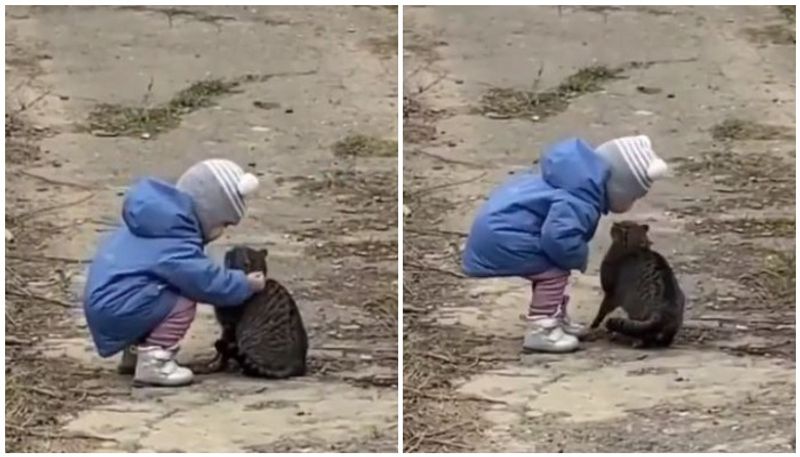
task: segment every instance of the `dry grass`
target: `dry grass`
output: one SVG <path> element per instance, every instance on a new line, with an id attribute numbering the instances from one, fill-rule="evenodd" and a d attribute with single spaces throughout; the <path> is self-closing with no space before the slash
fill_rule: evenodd
<path id="1" fill-rule="evenodd" d="M 405 219 L 404 257 L 406 264 L 404 275 L 404 306 L 403 427 L 405 452 L 461 452 L 474 450 L 481 445 L 480 440 L 486 425 L 480 412 L 493 401 L 456 392 L 456 381 L 514 358 L 504 358 L 496 356 L 514 342 L 507 341 L 488 335 L 479 335 L 461 325 L 442 325 L 430 315 L 442 302 L 469 300 L 458 278 L 458 258 L 448 256 L 461 236 L 457 233 L 440 232 L 434 229 L 442 215 L 453 207 L 449 202 L 435 195 L 423 193 L 412 185 L 405 189 L 405 202 L 414 209 Z M 434 255 L 445 263 L 434 264 L 428 259 Z"/>
<path id="2" fill-rule="evenodd" d="M 370 38 L 365 41 L 366 45 L 371 52 L 382 59 L 389 59 L 397 56 L 398 38 L 397 33 L 389 36 L 376 38 Z"/>
<path id="3" fill-rule="evenodd" d="M 733 118 L 734 119 L 727 119 L 721 123 L 714 126 L 711 131 L 712 137 L 716 140 L 720 141 L 743 140 L 790 140 L 795 138 L 794 129 L 782 126 L 768 125 L 746 120 Z"/>
<path id="4" fill-rule="evenodd" d="M 5 343 L 6 414 L 5 419 L 6 452 L 21 452 L 81 451 L 89 445 L 96 446 L 103 438 L 61 431 L 60 427 L 66 416 L 112 396 L 128 394 L 127 388 L 117 385 L 119 380 L 104 378 L 98 369 L 82 366 L 69 359 L 46 357 L 37 348 L 38 343 L 55 338 L 75 336 L 74 313 L 81 308 L 69 295 L 69 268 L 79 268 L 76 261 L 37 256 L 62 229 L 39 219 L 36 213 L 29 210 L 27 200 L 16 197 L 14 183 L 23 176 L 15 171 L 35 159 L 39 151 L 37 132 L 25 123 L 22 118 L 14 118 L 6 124 L 6 143 L 15 145 L 18 153 L 13 162 L 8 162 L 7 179 L 11 191 L 7 195 L 6 228 L 14 237 L 6 242 Z"/>
<path id="5" fill-rule="evenodd" d="M 526 91 L 510 88 L 492 88 L 483 95 L 481 102 L 481 112 L 488 117 L 505 119 L 512 118 L 524 118 L 538 121 L 550 116 L 563 112 L 568 107 L 571 100 L 582 95 L 601 90 L 604 84 L 609 81 L 620 78 L 623 68 L 611 68 L 600 65 L 583 68 L 569 76 L 560 84 L 556 87 L 545 91 L 537 91 L 538 82 L 541 76 L 541 69 L 534 81 L 532 90 Z"/>
<path id="6" fill-rule="evenodd" d="M 337 142 L 331 147 L 336 156 L 347 157 L 397 157 L 398 151 L 398 145 L 397 141 L 383 139 L 372 136 L 360 134 L 354 134 L 348 136 Z"/>
<path id="7" fill-rule="evenodd" d="M 767 218 L 763 219 L 757 218 L 715 219 L 708 218 L 699 223 L 689 225 L 688 228 L 691 232 L 697 235 L 712 235 L 735 234 L 745 239 L 752 238 L 794 238 L 796 233 L 796 221 L 792 218 Z"/>
<path id="8" fill-rule="evenodd" d="M 138 136 L 144 134 L 155 136 L 178 126 L 183 115 L 204 107 L 211 106 L 215 98 L 233 91 L 240 83 L 239 81 L 225 81 L 216 79 L 197 81 L 179 92 L 170 100 L 164 104 L 153 107 L 133 106 L 126 106 L 111 104 L 99 104 L 89 113 L 86 128 L 98 135 L 117 136 Z"/>
<path id="9" fill-rule="evenodd" d="M 711 150 L 694 157 L 674 160 L 677 172 L 693 179 L 701 179 L 714 185 L 715 194 L 710 197 L 714 212 L 720 213 L 740 208 L 759 209 L 789 205 L 794 206 L 795 194 L 794 164 L 790 164 L 775 155 L 766 152 L 735 153 L 726 147 L 723 149 Z"/>

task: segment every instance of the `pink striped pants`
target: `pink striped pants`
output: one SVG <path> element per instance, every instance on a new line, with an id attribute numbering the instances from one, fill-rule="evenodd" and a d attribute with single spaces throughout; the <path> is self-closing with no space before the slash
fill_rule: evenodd
<path id="1" fill-rule="evenodd" d="M 170 348 L 174 347 L 181 341 L 188 331 L 196 315 L 196 311 L 197 303 L 186 298 L 180 297 L 169 314 L 146 338 L 144 344 L 147 346 L 156 346 L 164 348 Z"/>
<path id="2" fill-rule="evenodd" d="M 562 270 L 551 270 L 540 274 L 528 277 L 531 282 L 532 288 L 532 298 L 528 308 L 527 319 L 533 319 L 547 317 L 563 317 L 566 313 L 566 306 L 568 298 L 565 294 L 567 284 L 570 273 Z"/>

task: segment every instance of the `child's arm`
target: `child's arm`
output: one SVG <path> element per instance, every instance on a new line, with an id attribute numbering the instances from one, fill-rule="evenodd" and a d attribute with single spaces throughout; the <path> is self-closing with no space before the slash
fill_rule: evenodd
<path id="1" fill-rule="evenodd" d="M 566 271 L 575 270 L 585 272 L 588 262 L 588 247 L 587 234 L 593 231 L 599 218 L 598 212 L 592 207 L 571 197 L 565 197 L 552 203 L 541 230 L 541 247 L 550 259 L 560 268 Z"/>
<path id="2" fill-rule="evenodd" d="M 204 255 L 201 249 L 193 247 L 187 247 L 171 254 L 160 262 L 154 270 L 157 275 L 173 286 L 179 289 L 180 293 L 190 299 L 216 306 L 239 306 L 250 297 L 253 292 L 243 271 L 226 269 L 214 263 Z"/>

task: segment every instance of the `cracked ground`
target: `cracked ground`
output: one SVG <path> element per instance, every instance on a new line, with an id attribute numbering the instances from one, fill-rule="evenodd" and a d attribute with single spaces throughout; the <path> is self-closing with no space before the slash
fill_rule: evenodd
<path id="1" fill-rule="evenodd" d="M 269 452 L 288 451 L 395 451 L 397 444 L 396 157 L 397 111 L 396 9 L 380 7 L 305 8 L 233 7 L 7 7 L 6 12 L 6 291 L 6 444 L 9 451 Z M 263 184 L 242 223 L 209 249 L 218 260 L 226 248 L 241 243 L 270 249 L 269 274 L 284 283 L 298 300 L 310 337 L 310 375 L 285 381 L 249 380 L 234 371 L 201 377 L 195 385 L 175 390 L 131 389 L 129 379 L 115 373 L 116 359 L 100 360 L 91 345 L 80 308 L 85 266 L 99 239 L 116 225 L 123 193 L 137 175 L 152 175 L 172 180 L 198 160 L 219 156 L 231 159 L 259 175 Z M 202 306 L 178 358 L 188 361 L 210 358 L 218 331 L 211 308 Z"/>
<path id="2" fill-rule="evenodd" d="M 406 451 L 513 452 L 792 452 L 795 446 L 795 60 L 793 7 L 561 7 L 408 7 L 404 9 L 404 333 L 404 446 Z M 591 246 L 589 271 L 570 280 L 571 312 L 578 321 L 591 322 L 601 299 L 598 264 L 609 244 L 611 220 L 629 218 L 648 223 L 654 246 L 670 260 L 689 299 L 685 325 L 672 349 L 643 352 L 599 338 L 574 354 L 562 356 L 520 354 L 524 326 L 517 318 L 531 297 L 523 280 L 468 280 L 460 278 L 459 252 L 474 213 L 487 194 L 511 172 L 532 166 L 544 146 L 568 135 L 582 136 L 593 144 L 636 132 L 650 135 L 656 151 L 673 166 L 673 178 L 660 182 L 628 215 L 603 219 Z"/>

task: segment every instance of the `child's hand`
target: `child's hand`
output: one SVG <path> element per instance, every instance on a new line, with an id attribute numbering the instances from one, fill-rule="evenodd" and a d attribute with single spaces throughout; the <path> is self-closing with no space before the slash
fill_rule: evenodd
<path id="1" fill-rule="evenodd" d="M 252 291 L 259 292 L 264 289 L 265 285 L 265 278 L 264 274 L 259 272 L 249 273 L 247 276 L 247 281 Z"/>

